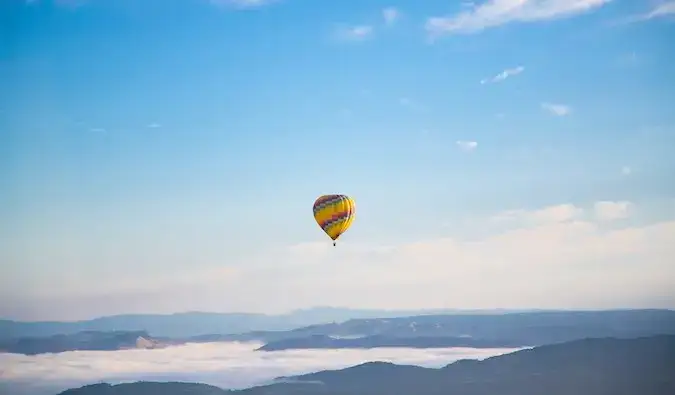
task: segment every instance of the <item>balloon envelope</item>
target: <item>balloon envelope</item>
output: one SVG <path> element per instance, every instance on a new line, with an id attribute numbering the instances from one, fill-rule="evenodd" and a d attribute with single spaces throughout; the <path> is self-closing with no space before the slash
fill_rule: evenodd
<path id="1" fill-rule="evenodd" d="M 340 195 L 334 194 L 332 195 L 323 195 L 316 199 L 313 208 L 314 218 L 324 232 L 334 241 L 350 227 L 355 217 L 355 203 L 353 199 L 345 195 Z"/>

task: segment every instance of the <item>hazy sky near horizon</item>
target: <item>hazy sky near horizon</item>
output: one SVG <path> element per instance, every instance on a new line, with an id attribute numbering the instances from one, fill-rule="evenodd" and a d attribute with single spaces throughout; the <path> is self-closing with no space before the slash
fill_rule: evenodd
<path id="1" fill-rule="evenodd" d="M 378 361 L 435 368 L 439 368 L 460 359 L 482 359 L 515 351 L 519 349 L 477 349 L 467 348 L 421 349 L 395 348 L 321 350 L 293 350 L 270 352 L 259 352 L 253 351 L 262 344 L 248 343 L 204 343 L 200 344 L 189 344 L 154 350 L 78 351 L 30 356 L 0 353 L 0 389 L 11 389 L 14 395 L 51 395 L 67 389 L 98 382 L 116 383 L 141 380 L 152 381 L 177 381 L 196 382 L 214 385 L 223 388 L 244 388 L 265 383 L 277 377 L 290 376 L 325 370 L 341 369 L 367 362 Z"/>
<path id="2" fill-rule="evenodd" d="M 157 0 L 3 1 L 0 11 L 10 19 L 0 27 L 8 45 L 0 45 L 0 309 L 0 317 L 20 319 L 78 319 L 117 313 L 166 313 L 189 310 L 278 312 L 317 305 L 389 308 L 570 308 L 675 307 L 675 67 L 675 49 L 666 38 L 675 36 L 675 1 L 583 0 L 579 1 L 513 0 L 463 1 Z M 324 193 L 346 193 L 357 201 L 357 219 L 334 247 L 311 217 L 313 199 Z"/>

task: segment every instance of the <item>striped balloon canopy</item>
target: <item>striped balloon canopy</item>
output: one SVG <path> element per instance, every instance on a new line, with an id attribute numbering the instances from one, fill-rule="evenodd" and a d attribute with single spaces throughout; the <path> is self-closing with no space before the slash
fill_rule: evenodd
<path id="1" fill-rule="evenodd" d="M 335 242 L 351 225 L 355 216 L 355 203 L 353 199 L 345 195 L 337 194 L 331 195 L 324 195 L 317 198 L 313 206 L 313 213 L 316 221 L 324 232 L 334 241 L 333 244 L 335 247 Z"/>

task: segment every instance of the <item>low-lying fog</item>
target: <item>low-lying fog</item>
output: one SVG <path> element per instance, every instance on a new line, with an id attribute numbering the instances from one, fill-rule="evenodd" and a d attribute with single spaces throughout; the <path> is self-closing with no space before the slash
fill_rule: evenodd
<path id="1" fill-rule="evenodd" d="M 92 351 L 79 351 L 31 356 L 12 354 L 0 354 L 0 393 L 19 395 L 54 395 L 63 390 L 97 382 L 115 383 L 140 380 L 201 382 L 225 388 L 244 388 L 264 383 L 276 377 L 294 375 L 329 369 L 339 369 L 371 361 L 380 361 L 428 367 L 440 367 L 457 360 L 466 358 L 480 359 L 513 351 L 517 349 L 477 349 L 467 348 L 421 349 L 396 348 L 321 350 L 293 350 L 270 352 L 255 352 L 260 343 L 203 343 L 199 344 L 189 344 L 154 350 Z"/>

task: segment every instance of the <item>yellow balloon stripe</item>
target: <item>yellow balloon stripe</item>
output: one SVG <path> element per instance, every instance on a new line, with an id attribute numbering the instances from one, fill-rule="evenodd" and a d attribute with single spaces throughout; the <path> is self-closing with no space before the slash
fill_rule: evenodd
<path id="1" fill-rule="evenodd" d="M 354 219 L 355 215 L 354 216 L 355 208 L 354 200 L 348 197 L 345 201 L 345 203 L 348 213 L 349 213 L 345 220 L 344 222 L 343 220 L 342 226 L 340 230 L 340 234 L 344 233 L 351 225 Z"/>
<path id="2" fill-rule="evenodd" d="M 314 216 L 318 224 L 331 239 L 335 240 L 348 229 L 353 221 L 355 212 L 355 205 L 354 200 L 344 195 L 325 195 L 320 197 L 315 201 L 314 208 Z"/>

